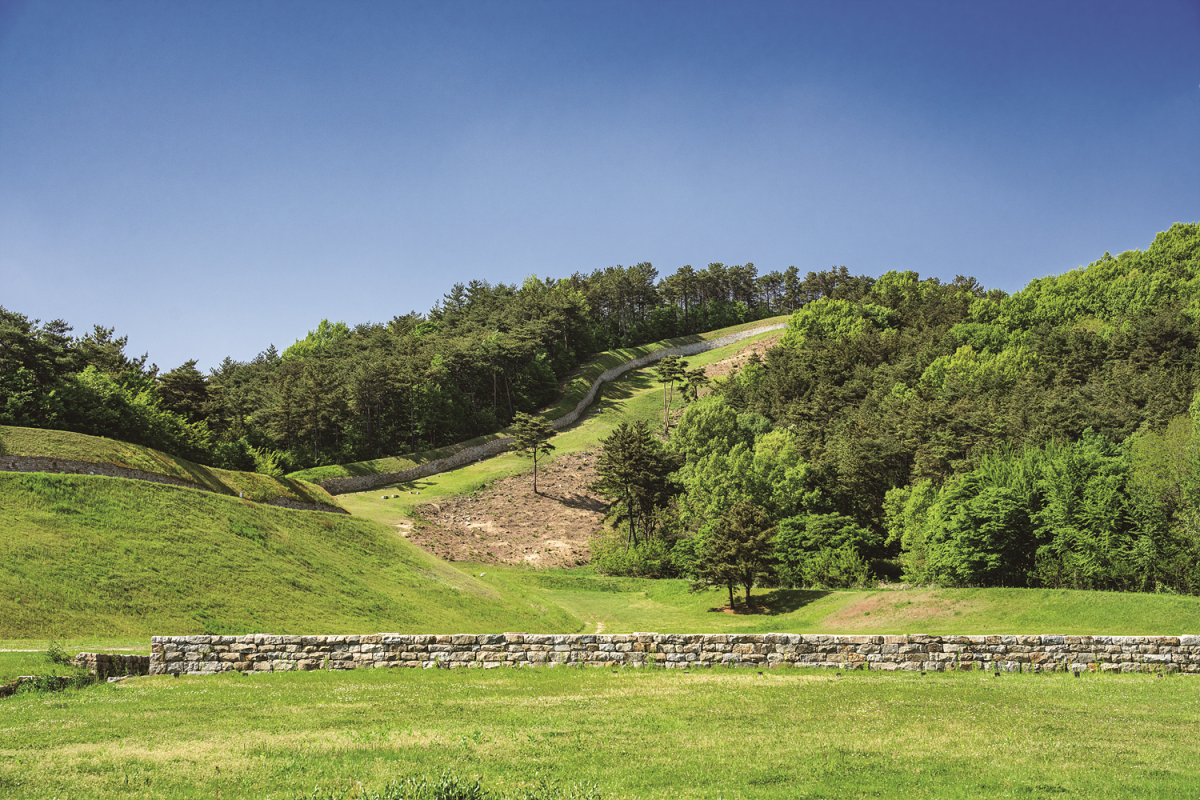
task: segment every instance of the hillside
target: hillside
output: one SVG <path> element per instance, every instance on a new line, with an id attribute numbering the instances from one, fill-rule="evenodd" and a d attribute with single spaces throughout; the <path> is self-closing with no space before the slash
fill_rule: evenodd
<path id="1" fill-rule="evenodd" d="M 0 426 L 0 467 L 7 469 L 3 464 L 3 456 L 47 459 L 101 465 L 110 465 L 123 469 L 164 476 L 218 494 L 238 496 L 260 503 L 288 501 L 340 511 L 341 507 L 328 492 L 314 484 L 295 478 L 277 478 L 260 474 L 207 467 L 145 446 L 67 431 Z M 38 463 L 39 469 L 56 471 L 56 467 Z"/>
<path id="2" fill-rule="evenodd" d="M 543 517 L 541 540 L 559 541 L 580 539 L 580 532 L 561 527 L 563 509 L 579 510 L 571 506 L 591 505 L 583 496 L 585 482 L 573 477 L 569 482 L 569 494 L 553 500 L 558 494 L 554 488 L 547 489 L 547 497 L 533 497 L 527 473 L 531 470 L 528 458 L 509 452 L 429 477 L 338 495 L 338 500 L 351 513 L 410 531 L 414 540 L 429 544 L 430 537 L 446 534 L 425 523 L 441 515 L 441 509 L 427 508 L 432 504 L 461 501 L 469 496 L 477 496 L 483 487 L 495 499 L 494 506 L 518 504 Z M 590 453 L 621 423 L 643 421 L 657 428 L 662 425 L 662 388 L 649 368 L 627 372 L 616 381 L 606 382 L 593 403 L 580 418 L 553 438 L 555 449 L 545 463 L 546 470 L 557 470 L 557 462 Z M 762 334 L 687 358 L 689 366 L 710 369 L 719 375 L 727 372 L 729 364 L 743 360 L 744 355 L 778 339 L 779 331 Z M 434 547 L 435 553 L 459 553 L 462 541 L 479 550 L 486 549 L 460 536 L 457 543 Z M 538 563 L 564 563 L 562 559 L 549 558 Z M 565 514 L 568 519 L 577 518 L 576 514 Z M 575 563 L 575 555 L 564 562 Z"/>
<path id="3" fill-rule="evenodd" d="M 215 632 L 357 632 L 381 630 L 411 632 L 502 631 L 518 628 L 541 631 L 578 631 L 581 623 L 558 608 L 531 604 L 519 590 L 502 593 L 407 543 L 393 529 L 349 516 L 287 510 L 185 488 L 99 476 L 0 473 L 0 639 L 143 637 L 161 633 Z"/>
<path id="4" fill-rule="evenodd" d="M 710 341 L 756 329 L 785 323 L 788 317 L 772 317 L 749 323 L 726 327 L 704 333 L 660 341 L 642 346 L 607 351 L 597 355 L 566 378 L 561 385 L 557 402 L 541 411 L 539 415 L 551 421 L 560 419 L 575 410 L 587 396 L 593 385 L 606 372 L 666 348 Z M 464 450 L 512 436 L 511 429 L 507 429 L 442 448 L 341 465 L 327 465 L 294 472 L 289 477 L 320 483 L 335 478 L 371 475 L 384 475 L 406 471 L 425 463 L 449 457 Z"/>

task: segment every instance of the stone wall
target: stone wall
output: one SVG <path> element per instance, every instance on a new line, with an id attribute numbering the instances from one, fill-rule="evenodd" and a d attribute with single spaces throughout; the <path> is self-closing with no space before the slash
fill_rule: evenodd
<path id="1" fill-rule="evenodd" d="M 656 633 L 569 635 L 507 633 L 503 634 L 413 635 L 389 634 L 314 636 L 269 635 L 153 637 L 149 674 L 183 673 L 206 674 L 231 671 L 254 672 L 392 667 L 427 668 L 554 666 L 636 667 L 655 665 L 670 668 L 726 666 L 769 668 L 788 666 L 895 671 L 995 670 L 1008 672 L 1077 671 L 1143 671 L 1200 672 L 1200 636 L 1089 636 L 1033 635 L 942 636 L 915 634 L 890 636 L 805 634 L 660 634 Z"/>
<path id="2" fill-rule="evenodd" d="M 84 652 L 77 654 L 74 660 L 75 666 L 85 668 L 101 679 L 117 676 L 123 676 L 144 675 L 149 674 L 151 657 L 147 656 L 124 654 L 109 654 Z"/>
<path id="3" fill-rule="evenodd" d="M 211 492 L 209 488 L 193 482 L 171 476 L 103 463 L 88 462 L 45 457 L 4 455 L 0 457 L 0 471 L 29 473 L 40 472 L 63 474 L 98 475 L 145 481 Z M 279 497 L 264 503 L 292 509 L 348 514 L 346 510 L 339 507 L 305 502 Z"/>
<path id="4" fill-rule="evenodd" d="M 119 467 L 113 464 L 88 462 L 49 457 L 2 455 L 0 459 L 0 471 L 17 472 L 40 472 L 66 474 L 95 475 L 133 479 L 208 491 L 205 488 L 193 482 L 166 475 L 134 469 Z"/>
<path id="5" fill-rule="evenodd" d="M 480 459 L 505 452 L 513 445 L 512 437 L 504 437 L 458 450 L 443 458 L 425 462 L 410 469 L 396 472 L 348 477 L 330 478 L 317 483 L 333 495 L 363 491 L 382 485 L 412 481 L 460 467 Z M 613 380 L 630 371 L 642 368 L 669 355 L 689 356 L 715 349 L 767 332 L 785 328 L 787 323 L 776 323 L 726 335 L 715 339 L 659 349 L 605 371 L 594 381 L 587 394 L 570 412 L 551 422 L 551 428 L 558 432 L 574 423 L 594 400 L 603 382 Z"/>

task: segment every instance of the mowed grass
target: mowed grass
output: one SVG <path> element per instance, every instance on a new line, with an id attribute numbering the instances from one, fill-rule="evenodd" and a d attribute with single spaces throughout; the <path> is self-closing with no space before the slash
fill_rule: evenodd
<path id="1" fill-rule="evenodd" d="M 109 465 L 163 475 L 193 483 L 214 493 L 232 496 L 244 495 L 245 499 L 257 502 L 268 502 L 281 498 L 306 503 L 339 508 L 337 501 L 320 486 L 301 480 L 207 467 L 151 448 L 110 439 L 66 431 L 0 426 L 0 457 L 6 455 L 40 457 Z"/>
<path id="2" fill-rule="evenodd" d="M 413 518 L 415 507 L 445 498 L 476 491 L 482 486 L 510 476 L 532 472 L 530 458 L 509 452 L 447 472 L 413 481 L 390 484 L 365 491 L 338 495 L 338 502 L 354 515 L 392 525 Z M 594 450 L 622 422 L 646 421 L 656 431 L 663 425 L 662 385 L 658 383 L 652 368 L 629 372 L 617 380 L 604 384 L 593 403 L 575 423 L 553 437 L 551 443 L 556 447 L 546 464 L 564 455 Z M 705 366 L 729 357 L 750 343 L 775 334 L 771 332 L 685 359 L 691 367 Z M 672 408 L 683 407 L 677 391 Z"/>
<path id="3" fill-rule="evenodd" d="M 87 671 L 68 665 L 55 663 L 48 656 L 45 650 L 12 650 L 0 649 L 0 685 L 8 684 L 21 676 L 80 675 L 86 675 Z M 147 642 L 146 649 L 148 653 L 149 647 Z"/>
<path id="4" fill-rule="evenodd" d="M 146 798 L 354 797 L 402 776 L 446 772 L 479 779 L 486 788 L 511 791 L 547 779 L 596 785 L 608 798 L 755 798 L 1194 797 L 1200 780 L 1194 733 L 1200 723 L 1200 698 L 1194 677 L 1025 675 L 846 673 L 718 668 L 688 671 L 543 668 L 482 670 L 384 670 L 142 679 L 49 695 L 19 695 L 0 703 L 0 795 L 33 798 Z"/>
<path id="5" fill-rule="evenodd" d="M 503 595 L 462 571 L 409 544 L 396 531 L 367 520 L 321 512 L 287 510 L 190 489 L 106 477 L 36 474 L 0 474 L 0 640 L 64 639 L 72 648 L 163 634 L 263 632 L 317 633 L 506 631 L 515 625 L 555 632 L 578 630 L 580 623 L 556 607 L 541 606 L 518 591 Z"/>
<path id="6" fill-rule="evenodd" d="M 557 606 L 584 622 L 586 630 L 613 633 L 647 632 L 734 633 L 788 632 L 793 633 L 879 634 L 921 633 L 951 635 L 1017 634 L 1126 635 L 1175 635 L 1200 633 L 1200 597 L 1148 594 L 1035 589 L 872 589 L 845 591 L 756 589 L 752 597 L 766 609 L 760 613 L 734 614 L 722 612 L 728 595 L 723 591 L 690 592 L 686 580 L 638 579 L 600 576 L 590 569 L 541 571 L 493 565 L 463 565 L 464 569 L 487 572 L 481 581 L 501 592 L 522 592 Z"/>

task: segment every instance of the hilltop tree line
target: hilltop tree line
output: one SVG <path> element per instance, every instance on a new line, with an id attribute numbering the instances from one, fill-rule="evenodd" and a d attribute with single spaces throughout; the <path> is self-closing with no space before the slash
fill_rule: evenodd
<path id="1" fill-rule="evenodd" d="M 318 465 L 352 462 L 441 447 L 501 429 L 554 399 L 559 381 L 595 352 L 705 331 L 791 311 L 816 298 L 839 295 L 853 280 L 844 267 L 800 276 L 796 267 L 760 275 L 753 264 L 685 267 L 662 279 L 649 262 L 627 267 L 618 266 L 557 280 L 529 278 L 520 286 L 480 281 L 454 285 L 427 314 L 408 313 L 385 323 L 348 324 L 326 320 L 281 352 L 272 345 L 247 363 L 228 358 L 204 375 L 193 360 L 166 371 L 126 352 L 128 339 L 101 325 L 79 337 L 63 319 L 44 323 L 0 307 L 0 424 L 65 429 L 147 445 L 209 465 L 277 474 Z"/>
<path id="2" fill-rule="evenodd" d="M 636 509 L 640 519 L 654 521 L 634 543 L 628 533 L 598 544 L 596 561 L 603 570 L 635 574 L 691 576 L 697 582 L 732 586 L 730 573 L 713 574 L 714 552 L 740 553 L 742 574 L 786 586 L 855 584 L 873 574 L 942 585 L 1051 587 L 1196 593 L 1200 584 L 1200 225 L 1178 224 L 1157 236 L 1148 249 L 1104 256 L 1086 268 L 1034 281 L 1015 295 L 985 289 L 970 277 L 944 282 L 906 271 L 855 279 L 797 309 L 780 344 L 689 406 L 662 450 L 677 461 L 658 505 Z M 756 536 L 758 556 L 751 570 L 742 544 Z M 631 513 L 614 493 L 618 518 Z"/>

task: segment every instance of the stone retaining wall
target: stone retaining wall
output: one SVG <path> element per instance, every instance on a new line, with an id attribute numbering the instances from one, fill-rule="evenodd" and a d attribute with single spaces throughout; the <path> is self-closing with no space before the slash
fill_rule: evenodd
<path id="1" fill-rule="evenodd" d="M 4 455 L 0 457 L 0 471 L 17 472 L 40 472 L 65 474 L 98 475 L 133 479 L 208 491 L 205 488 L 193 482 L 166 475 L 117 466 L 112 464 L 87 462 L 48 457 Z"/>
<path id="2" fill-rule="evenodd" d="M 110 654 L 85 652 L 77 654 L 74 660 L 74 665 L 87 669 L 101 679 L 116 676 L 124 676 L 145 675 L 149 674 L 151 657 L 147 656 L 124 654 Z"/>
<path id="3" fill-rule="evenodd" d="M 660 634 L 656 633 L 569 635 L 507 633 L 503 634 L 413 635 L 390 634 L 315 636 L 270 635 L 153 637 L 149 674 L 185 673 L 206 674 L 231 671 L 254 672 L 392 667 L 427 668 L 555 666 L 637 667 L 655 665 L 670 668 L 728 666 L 767 668 L 790 666 L 893 671 L 993 670 L 1010 672 L 1075 671 L 1143 671 L 1200 672 L 1200 636 L 1090 636 L 1034 635 L 938 636 L 915 634 L 890 636 L 805 634 Z"/>
<path id="4" fill-rule="evenodd" d="M 456 451 L 444 458 L 428 461 L 404 471 L 347 477 L 330 478 L 317 483 L 333 495 L 363 491 L 382 485 L 412 481 L 460 467 L 478 460 L 505 452 L 513 445 L 512 437 L 503 437 Z M 712 340 L 700 341 L 659 349 L 605 371 L 594 381 L 587 394 L 572 411 L 551 422 L 551 428 L 558 432 L 574 423 L 594 400 L 603 382 L 613 380 L 630 371 L 642 368 L 669 355 L 689 356 L 715 349 L 767 332 L 787 328 L 787 323 L 777 323 L 729 334 Z"/>
<path id="5" fill-rule="evenodd" d="M 3 455 L 0 459 L 0 471 L 29 473 L 40 472 L 63 474 L 98 475 L 138 480 L 176 486 L 204 491 L 212 491 L 197 483 L 167 475 L 122 467 L 107 463 L 88 462 L 46 457 Z M 346 510 L 336 506 L 308 503 L 281 497 L 266 502 L 266 504 L 300 510 L 317 511 L 348 514 Z"/>

